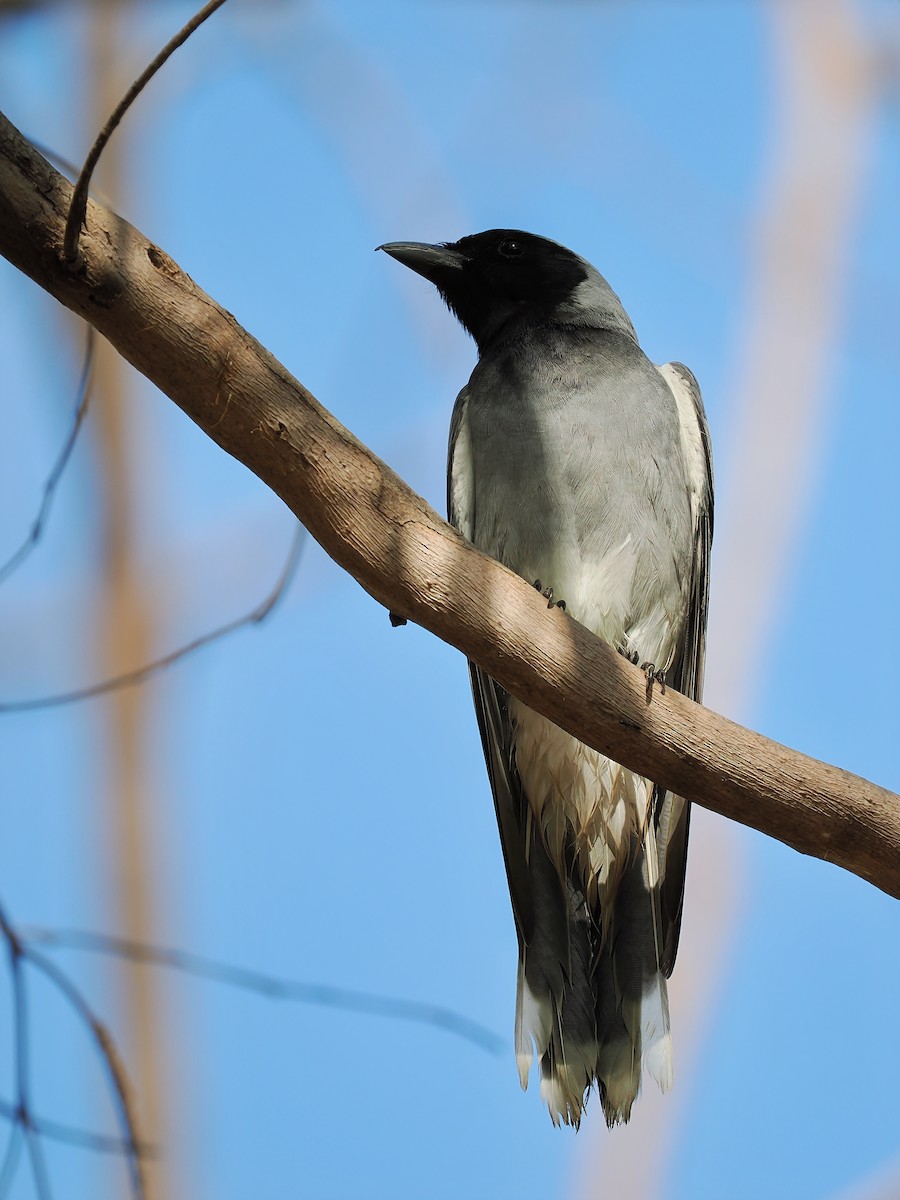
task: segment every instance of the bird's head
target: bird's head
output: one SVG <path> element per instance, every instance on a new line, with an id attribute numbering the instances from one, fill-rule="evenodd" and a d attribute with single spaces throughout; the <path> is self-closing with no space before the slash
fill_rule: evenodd
<path id="1" fill-rule="evenodd" d="M 515 325 L 550 324 L 587 326 L 624 332 L 634 339 L 634 330 L 619 300 L 604 278 L 586 260 L 551 240 L 519 230 L 499 229 L 468 236 L 452 243 L 432 244 L 408 242 L 390 243 L 377 247 L 432 282 L 437 287 L 444 300 L 483 351 L 499 332 Z"/>

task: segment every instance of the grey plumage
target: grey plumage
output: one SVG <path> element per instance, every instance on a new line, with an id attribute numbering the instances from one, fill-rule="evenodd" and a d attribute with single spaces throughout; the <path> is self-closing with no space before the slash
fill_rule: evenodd
<path id="1" fill-rule="evenodd" d="M 629 656 L 664 672 L 667 684 L 699 700 L 702 683 L 712 517 L 712 476 L 707 428 L 696 380 L 680 363 L 657 368 L 645 357 L 618 297 L 593 267 L 558 244 L 519 231 L 495 230 L 440 247 L 400 242 L 382 248 L 431 280 L 478 344 L 479 361 L 456 402 L 451 423 L 448 486 L 449 518 L 465 537 L 527 579 L 552 588 L 571 616 Z M 527 1086 L 534 1043 L 541 1063 L 542 1092 L 554 1122 L 579 1123 L 590 1088 L 596 1080 L 608 1124 L 628 1120 L 645 1066 L 665 1090 L 672 1075 L 666 980 L 674 965 L 681 919 L 690 806 L 578 742 L 514 698 L 470 663 L 473 695 L 498 821 L 519 944 L 515 1047 L 522 1085 Z"/>

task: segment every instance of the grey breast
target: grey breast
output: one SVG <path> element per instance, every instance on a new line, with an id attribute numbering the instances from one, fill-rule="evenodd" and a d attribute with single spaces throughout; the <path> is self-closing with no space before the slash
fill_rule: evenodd
<path id="1" fill-rule="evenodd" d="M 471 437 L 474 496 L 473 543 L 527 578 L 545 578 L 564 599 L 567 589 L 585 585 L 584 572 L 607 557 L 629 534 L 638 553 L 634 589 L 636 600 L 663 592 L 680 609 L 692 557 L 692 529 L 677 410 L 672 393 L 651 362 L 631 340 L 613 332 L 550 328 L 530 333 L 481 359 L 468 387 L 468 420 Z"/>

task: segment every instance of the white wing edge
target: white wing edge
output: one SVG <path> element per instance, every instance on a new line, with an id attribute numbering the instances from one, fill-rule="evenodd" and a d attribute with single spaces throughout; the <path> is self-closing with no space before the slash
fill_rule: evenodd
<path id="1" fill-rule="evenodd" d="M 447 495 L 448 521 L 470 542 L 474 534 L 475 515 L 474 492 L 474 465 L 471 444 L 471 433 L 467 417 L 468 388 L 464 387 L 457 397 L 452 414 L 449 439 Z"/>
<path id="2" fill-rule="evenodd" d="M 708 431 L 699 388 L 695 377 L 683 364 L 671 362 L 657 367 L 673 395 L 676 402 L 679 419 L 682 450 L 688 474 L 688 482 L 693 528 L 697 530 L 703 517 L 710 514 L 713 484 Z"/>

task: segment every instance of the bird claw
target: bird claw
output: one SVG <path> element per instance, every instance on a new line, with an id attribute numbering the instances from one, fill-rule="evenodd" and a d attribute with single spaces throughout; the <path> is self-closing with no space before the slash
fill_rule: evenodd
<path id="1" fill-rule="evenodd" d="M 618 653 L 633 665 L 637 665 L 639 661 L 639 655 L 637 651 L 629 651 L 620 645 L 617 649 Z"/>
<path id="2" fill-rule="evenodd" d="M 548 602 L 547 606 L 549 610 L 554 607 L 558 607 L 564 611 L 566 608 L 566 602 L 563 600 L 554 600 L 554 588 L 551 586 L 543 590 L 542 594 Z"/>
<path id="3" fill-rule="evenodd" d="M 543 588 L 540 579 L 536 579 L 533 584 L 536 590 L 539 591 L 548 602 L 548 610 L 556 606 L 566 612 L 567 606 L 565 600 L 554 600 L 554 590 L 552 586 L 548 586 L 547 588 Z"/>
<path id="4" fill-rule="evenodd" d="M 647 703 L 651 702 L 652 698 L 654 682 L 658 682 L 663 696 L 665 693 L 666 683 L 664 670 L 658 670 L 654 664 L 650 662 L 645 662 L 641 664 L 640 670 L 645 674 L 647 682 L 646 689 L 646 695 Z"/>

